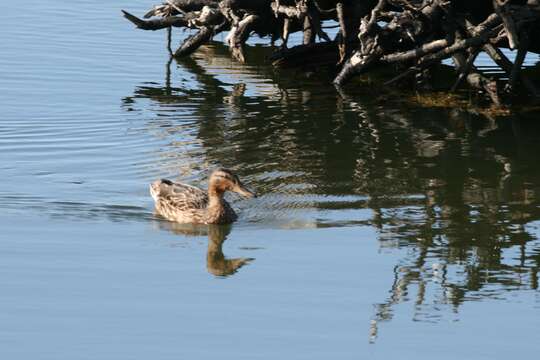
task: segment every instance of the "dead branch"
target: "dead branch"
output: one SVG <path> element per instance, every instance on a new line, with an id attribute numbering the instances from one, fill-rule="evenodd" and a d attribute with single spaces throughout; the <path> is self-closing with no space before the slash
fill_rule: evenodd
<path id="1" fill-rule="evenodd" d="M 270 36 L 272 43 L 281 36 L 281 46 L 271 59 L 276 66 L 296 65 L 300 66 L 321 65 L 337 66 L 338 72 L 332 83 L 340 87 L 352 77 L 380 65 L 397 64 L 396 68 L 403 69 L 385 84 L 390 84 L 411 76 L 421 77 L 445 59 L 452 58 L 456 71 L 456 79 L 449 91 L 454 91 L 465 81 L 471 89 L 487 94 L 494 104 L 501 103 L 497 82 L 484 75 L 474 64 L 479 52 L 484 50 L 509 75 L 505 89 L 510 93 L 517 91 L 520 83 L 534 96 L 540 94 L 533 82 L 521 72 L 527 52 L 540 52 L 540 43 L 532 40 L 540 26 L 540 0 L 480 0 L 474 1 L 440 0 L 187 0 L 168 0 L 163 4 L 155 6 L 142 19 L 123 10 L 123 16 L 141 30 L 169 29 L 169 43 L 171 27 L 197 29 L 196 33 L 188 37 L 174 54 L 181 57 L 190 54 L 220 31 L 230 30 L 226 40 L 235 59 L 245 62 L 244 45 L 251 35 Z M 335 39 L 330 39 L 323 25 L 324 20 L 336 20 L 339 31 Z M 287 44 L 290 33 L 302 30 L 302 44 L 288 49 Z M 513 63 L 500 51 L 501 46 L 519 50 Z M 422 78 L 425 83 L 430 78 Z"/>

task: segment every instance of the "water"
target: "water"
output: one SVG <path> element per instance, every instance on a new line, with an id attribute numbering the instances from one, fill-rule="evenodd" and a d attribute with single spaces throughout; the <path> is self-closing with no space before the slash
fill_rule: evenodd
<path id="1" fill-rule="evenodd" d="M 538 353 L 540 236 L 539 179 L 540 128 L 535 111 L 504 116 L 457 109 L 422 107 L 365 88 L 342 95 L 324 85 L 328 75 L 274 70 L 263 62 L 269 50 L 258 40 L 246 53 L 248 66 L 231 61 L 227 49 L 217 42 L 180 61 L 168 62 L 164 33 L 137 31 L 119 15 L 122 7 L 141 15 L 152 3 L 67 1 L 5 3 L 0 68 L 0 307 L 0 358 L 5 359 L 130 359 L 226 358 L 269 359 L 286 356 L 297 359 L 410 358 L 429 359 L 534 357 Z M 205 187 L 209 168 L 227 165 L 262 196 L 253 200 L 229 197 L 241 217 L 232 227 L 198 227 L 173 225 L 154 216 L 147 186 L 154 178 L 167 177 Z"/>

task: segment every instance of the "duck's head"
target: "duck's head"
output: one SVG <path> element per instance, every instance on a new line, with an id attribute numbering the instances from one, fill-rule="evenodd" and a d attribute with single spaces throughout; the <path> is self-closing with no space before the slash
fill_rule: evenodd
<path id="1" fill-rule="evenodd" d="M 210 177 L 209 182 L 209 190 L 214 191 L 219 194 L 222 194 L 226 191 L 232 191 L 237 193 L 243 196 L 250 198 L 256 197 L 256 194 L 252 191 L 245 187 L 239 179 L 238 176 L 228 169 L 221 168 L 213 171 Z"/>

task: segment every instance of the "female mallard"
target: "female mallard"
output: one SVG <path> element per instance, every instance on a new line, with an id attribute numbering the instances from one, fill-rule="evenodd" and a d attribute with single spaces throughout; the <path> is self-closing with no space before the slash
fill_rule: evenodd
<path id="1" fill-rule="evenodd" d="M 222 224 L 230 223 L 236 220 L 237 216 L 233 209 L 223 197 L 226 191 L 233 191 L 247 197 L 256 197 L 255 193 L 247 189 L 240 181 L 238 177 L 229 170 L 225 169 L 217 169 L 210 176 L 208 188 L 208 193 L 196 187 L 180 183 L 175 183 L 169 180 L 164 179 L 158 180 L 150 185 L 150 192 L 155 202 L 156 212 L 170 221 L 181 223 Z"/>

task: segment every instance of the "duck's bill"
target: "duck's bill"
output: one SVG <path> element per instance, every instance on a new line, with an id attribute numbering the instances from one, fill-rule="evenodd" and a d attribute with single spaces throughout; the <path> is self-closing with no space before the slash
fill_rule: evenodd
<path id="1" fill-rule="evenodd" d="M 243 196 L 247 197 L 248 198 L 256 198 L 257 196 L 255 192 L 254 192 L 242 185 L 237 185 L 235 189 L 233 190 Z"/>

